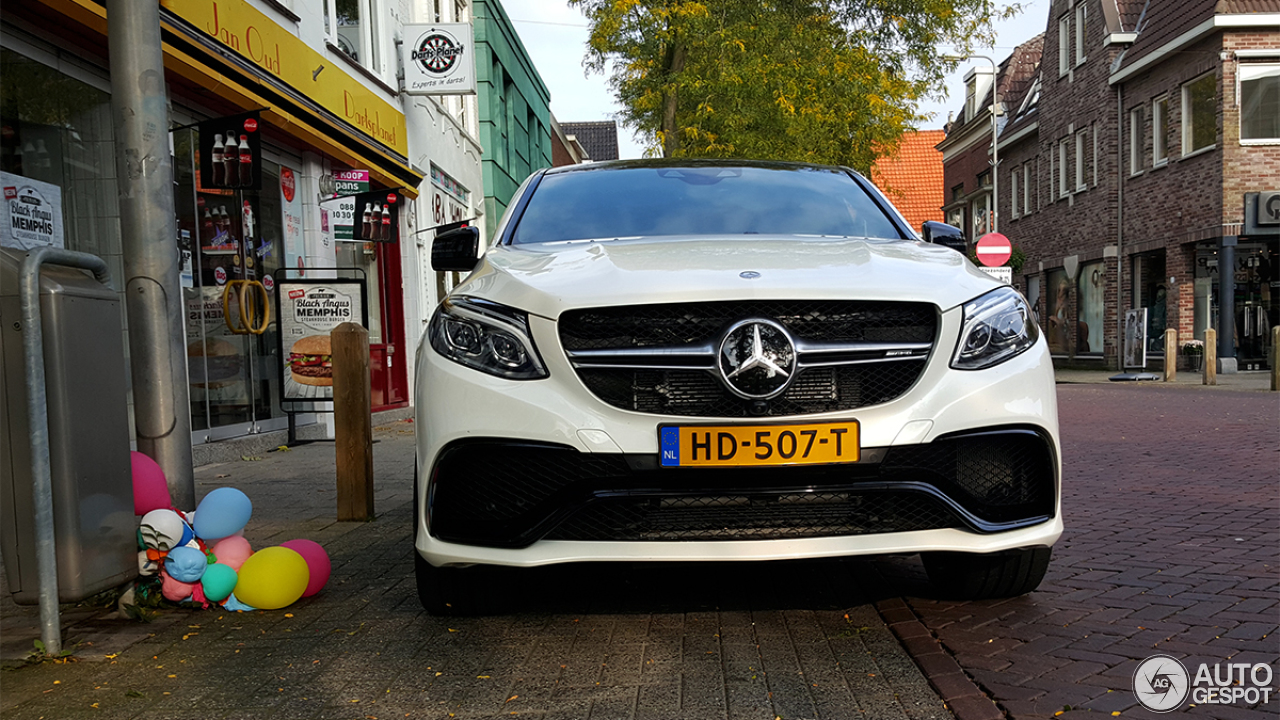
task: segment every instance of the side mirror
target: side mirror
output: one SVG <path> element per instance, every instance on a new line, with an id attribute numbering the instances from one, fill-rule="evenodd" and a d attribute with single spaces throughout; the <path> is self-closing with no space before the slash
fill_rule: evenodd
<path id="1" fill-rule="evenodd" d="M 951 225 L 935 221 L 925 221 L 922 225 L 922 237 L 925 242 L 944 246 L 965 254 L 967 250 L 967 243 L 961 230 Z"/>
<path id="2" fill-rule="evenodd" d="M 458 228 L 441 233 L 433 239 L 431 254 L 431 264 L 434 271 L 449 271 L 470 272 L 478 265 L 480 257 L 480 245 L 478 228 L 471 226 Z"/>

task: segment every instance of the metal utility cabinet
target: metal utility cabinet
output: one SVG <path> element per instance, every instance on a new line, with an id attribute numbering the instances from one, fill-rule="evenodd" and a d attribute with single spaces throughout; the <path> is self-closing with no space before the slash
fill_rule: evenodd
<path id="1" fill-rule="evenodd" d="M 48 424 L 48 440 L 59 602 L 75 602 L 127 581 L 137 576 L 136 519 L 134 515 L 127 403 L 128 391 L 119 294 L 84 271 L 46 263 L 40 270 L 39 293 Z M 0 247 L 0 503 L 0 545 L 9 588 L 18 604 L 37 604 L 40 590 L 37 556 L 28 395 L 33 386 L 24 361 L 24 328 L 20 297 L 21 271 L 26 252 Z"/>

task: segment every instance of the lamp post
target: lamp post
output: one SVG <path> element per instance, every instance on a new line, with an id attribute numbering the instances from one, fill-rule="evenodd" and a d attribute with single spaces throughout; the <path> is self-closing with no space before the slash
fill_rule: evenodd
<path id="1" fill-rule="evenodd" d="M 994 59 L 984 55 L 973 54 L 964 56 L 948 55 L 942 57 L 949 61 L 960 61 L 977 58 L 988 61 L 992 68 L 992 157 L 991 164 L 993 169 L 992 176 L 992 190 L 991 231 L 998 232 L 998 121 L 999 106 L 998 85 L 998 69 Z"/>

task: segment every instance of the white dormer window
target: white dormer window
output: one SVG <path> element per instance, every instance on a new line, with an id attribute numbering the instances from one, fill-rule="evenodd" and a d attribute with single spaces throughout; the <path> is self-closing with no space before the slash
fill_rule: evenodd
<path id="1" fill-rule="evenodd" d="M 972 119 L 976 113 L 976 90 L 977 84 L 976 77 L 972 77 L 967 80 L 966 85 L 965 116 L 966 120 Z"/>

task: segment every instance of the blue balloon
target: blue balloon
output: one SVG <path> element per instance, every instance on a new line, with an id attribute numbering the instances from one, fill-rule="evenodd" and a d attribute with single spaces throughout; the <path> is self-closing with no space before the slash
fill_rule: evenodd
<path id="1" fill-rule="evenodd" d="M 183 527 L 183 532 L 182 537 L 178 544 L 180 546 L 185 546 L 193 540 L 194 534 L 192 528 L 184 522 Z"/>
<path id="2" fill-rule="evenodd" d="M 216 489 L 203 498 L 197 507 L 194 525 L 195 535 L 207 542 L 215 541 L 235 534 L 245 527 L 252 513 L 252 502 L 241 490 L 225 487 Z"/>
<path id="3" fill-rule="evenodd" d="M 195 549 L 183 546 L 175 548 L 169 552 L 165 560 L 165 569 L 172 578 L 181 582 L 192 583 L 200 580 L 208 564 L 205 554 Z"/>

